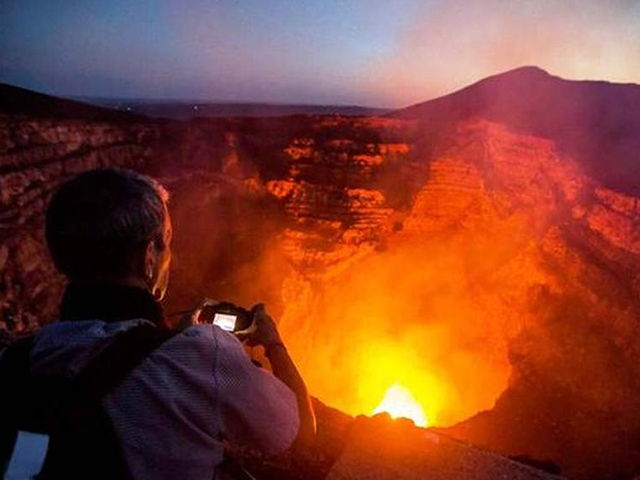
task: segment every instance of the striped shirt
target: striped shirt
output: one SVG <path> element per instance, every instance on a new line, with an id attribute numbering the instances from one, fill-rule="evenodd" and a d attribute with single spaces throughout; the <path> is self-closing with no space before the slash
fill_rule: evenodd
<path id="1" fill-rule="evenodd" d="M 120 441 L 128 468 L 136 479 L 200 479 L 223 478 L 218 469 L 223 457 L 222 438 L 257 448 L 268 454 L 277 454 L 286 450 L 297 436 L 299 421 L 295 396 L 289 388 L 271 374 L 253 364 L 240 343 L 234 336 L 212 325 L 197 325 L 189 328 L 174 336 L 149 355 L 116 389 L 106 396 L 103 405 Z M 149 321 L 139 320 L 108 322 L 90 320 L 75 322 L 61 322 L 43 327 L 37 335 L 31 355 L 31 373 L 61 375 L 72 377 L 82 370 L 118 333 Z"/>

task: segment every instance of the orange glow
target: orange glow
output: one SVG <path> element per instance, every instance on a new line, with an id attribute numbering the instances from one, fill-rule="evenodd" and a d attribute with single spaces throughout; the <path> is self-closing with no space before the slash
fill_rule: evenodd
<path id="1" fill-rule="evenodd" d="M 397 383 L 410 392 L 415 402 L 420 405 L 430 426 L 447 426 L 463 420 L 482 410 L 489 409 L 506 386 L 510 370 L 506 350 L 506 339 L 526 316 L 526 312 L 507 304 L 510 299 L 495 294 L 496 290 L 506 292 L 524 303 L 528 282 L 538 281 L 537 271 L 526 263 L 526 258 L 509 259 L 506 267 L 493 269 L 493 260 L 481 240 L 474 238 L 475 244 L 453 241 L 445 245 L 437 242 L 424 242 L 414 248 L 403 242 L 397 250 L 391 244 L 386 252 L 371 256 L 332 278 L 321 289 L 301 275 L 293 274 L 284 281 L 283 297 L 286 307 L 281 325 L 286 341 L 313 394 L 330 405 L 352 415 L 372 414 L 391 385 Z M 470 275 L 476 278 L 476 285 L 470 285 Z M 491 283 L 484 279 L 483 275 L 491 275 Z"/>
<path id="2" fill-rule="evenodd" d="M 388 389 L 381 403 L 374 409 L 373 414 L 387 412 L 393 418 L 406 418 L 412 420 L 417 426 L 424 427 L 428 426 L 428 420 L 421 405 L 416 401 L 409 390 L 396 383 Z"/>

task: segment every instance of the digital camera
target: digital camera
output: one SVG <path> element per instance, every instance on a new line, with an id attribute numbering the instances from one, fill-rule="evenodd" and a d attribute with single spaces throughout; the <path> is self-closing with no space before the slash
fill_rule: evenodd
<path id="1" fill-rule="evenodd" d="M 226 331 L 232 333 L 243 331 L 249 329 L 253 323 L 253 313 L 247 309 L 237 306 L 230 302 L 221 302 L 203 307 L 198 320 L 203 323 L 213 324 Z"/>

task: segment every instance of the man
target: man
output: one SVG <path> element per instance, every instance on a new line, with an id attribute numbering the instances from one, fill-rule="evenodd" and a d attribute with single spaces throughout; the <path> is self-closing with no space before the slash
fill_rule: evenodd
<path id="1" fill-rule="evenodd" d="M 54 194 L 46 216 L 46 238 L 54 263 L 69 281 L 60 310 L 61 321 L 41 328 L 28 348 L 28 376 L 39 379 L 30 395 L 34 412 L 57 412 L 61 418 L 43 421 L 50 436 L 49 448 L 41 478 L 224 479 L 222 438 L 261 449 L 266 454 L 282 453 L 294 443 L 310 443 L 315 433 L 315 419 L 306 388 L 273 322 L 262 307 L 253 308 L 255 327 L 246 340 L 251 344 L 264 346 L 273 374 L 254 366 L 236 337 L 212 325 L 196 325 L 179 332 L 167 332 L 160 303 L 167 289 L 171 260 L 171 226 L 165 189 L 151 178 L 123 170 L 99 170 L 82 173 L 65 184 Z M 57 398 L 54 407 L 46 398 Z"/>

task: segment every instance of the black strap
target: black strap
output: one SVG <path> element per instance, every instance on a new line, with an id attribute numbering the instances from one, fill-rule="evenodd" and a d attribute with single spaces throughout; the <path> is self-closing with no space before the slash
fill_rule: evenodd
<path id="1" fill-rule="evenodd" d="M 162 329 L 150 324 L 143 324 L 121 333 L 88 365 L 74 379 L 68 392 L 68 400 L 77 404 L 87 401 L 93 403 L 101 401 L 106 395 L 120 385 L 125 378 L 146 358 L 161 345 L 179 332 L 170 330 Z"/>
<path id="2" fill-rule="evenodd" d="M 21 403 L 14 400 L 22 390 L 23 383 L 28 374 L 28 365 L 29 355 L 33 342 L 33 337 L 25 337 L 16 341 L 5 350 L 0 358 L 0 389 L 3 393 L 0 397 L 0 414 L 2 418 L 0 422 L 0 478 L 4 478 L 15 444 L 18 429 L 17 424 L 18 414 L 16 410 Z"/>
<path id="3" fill-rule="evenodd" d="M 102 401 L 105 396 L 119 386 L 130 373 L 146 358 L 163 343 L 174 336 L 178 332 L 161 329 L 153 325 L 144 324 L 119 334 L 81 373 L 77 375 L 67 389 L 57 415 L 59 422 L 52 432 L 44 467 L 39 479 L 131 479 L 118 438 L 109 418 L 102 407 Z"/>

